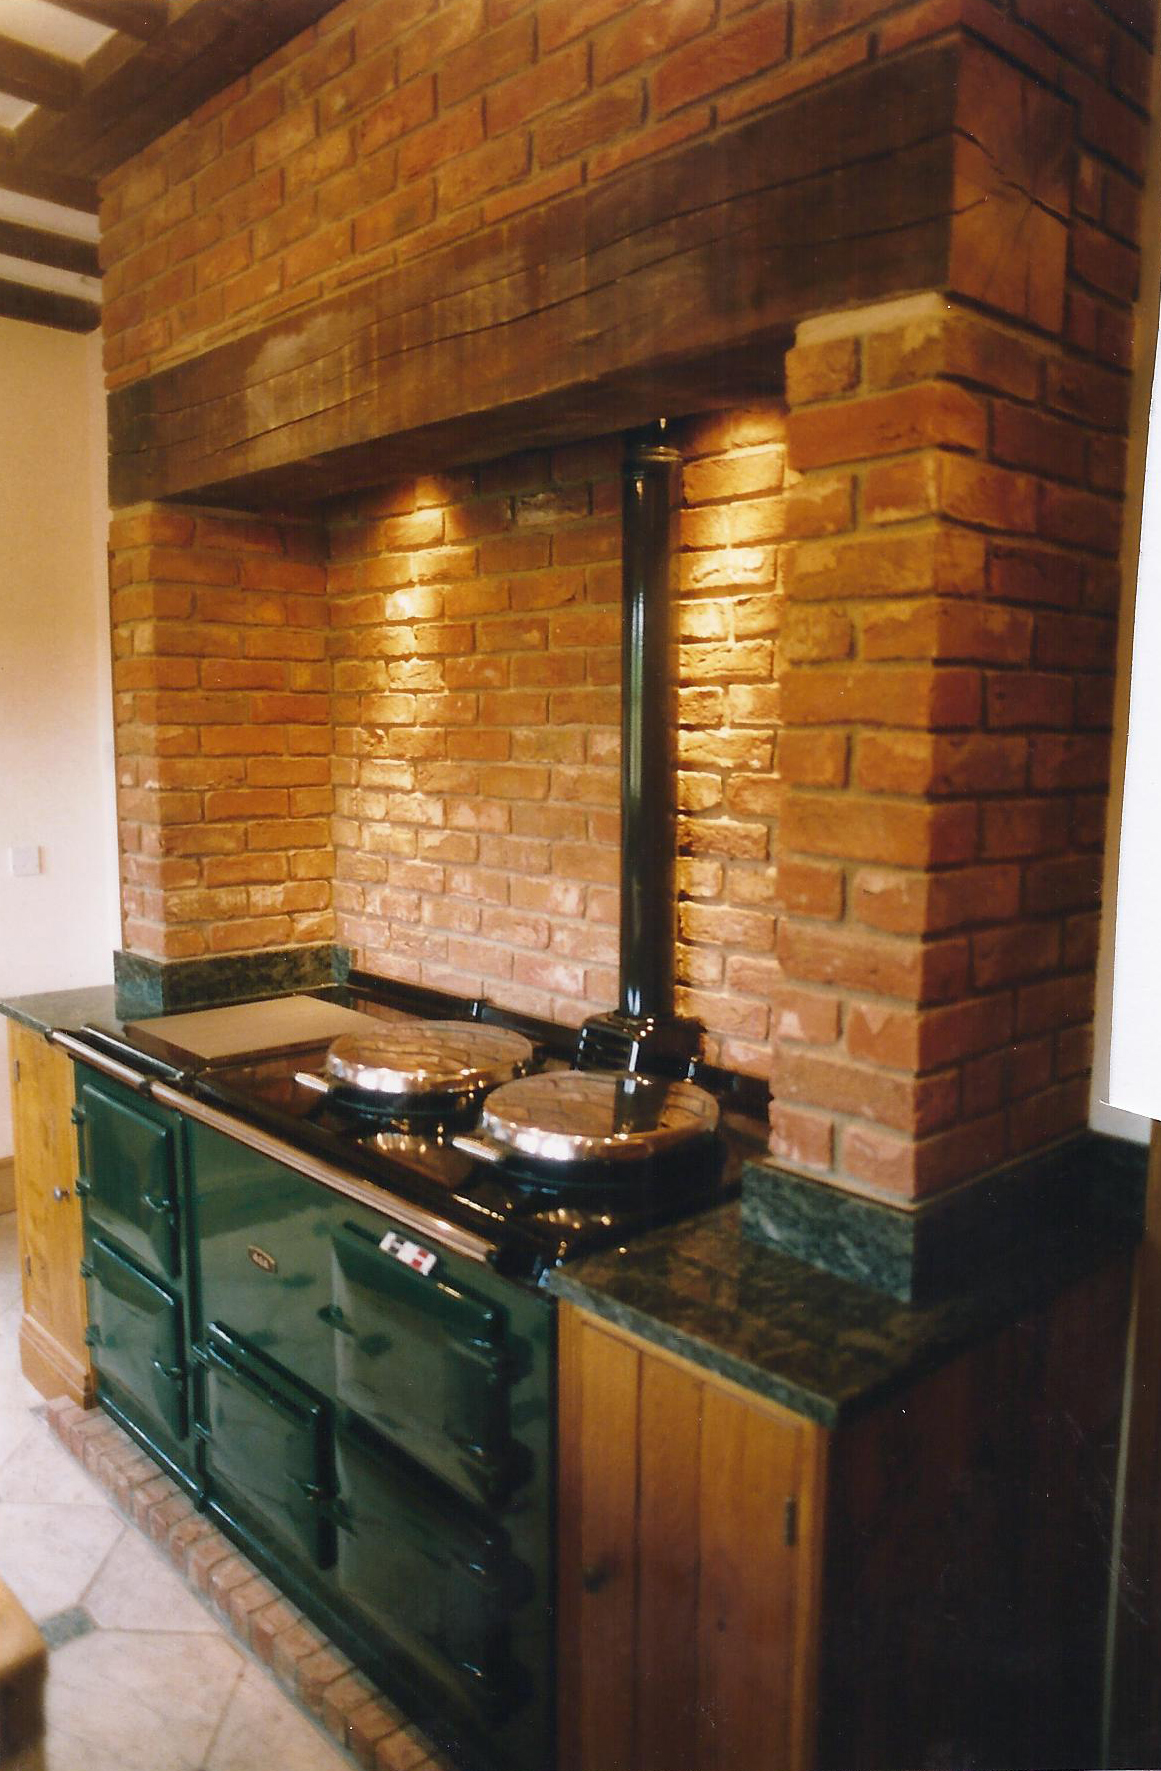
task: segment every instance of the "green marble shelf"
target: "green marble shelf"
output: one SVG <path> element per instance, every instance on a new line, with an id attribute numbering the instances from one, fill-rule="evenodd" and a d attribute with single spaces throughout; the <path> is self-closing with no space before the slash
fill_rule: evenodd
<path id="1" fill-rule="evenodd" d="M 991 1333 L 1043 1305 L 1104 1262 L 1129 1259 L 1140 1235 L 1143 1190 L 1126 1177 L 1135 1165 L 1126 1160 L 1124 1175 L 1094 1176 L 1089 1195 L 1053 1216 L 1041 1232 L 981 1268 L 956 1293 L 925 1305 L 907 1303 L 807 1264 L 746 1237 L 737 1202 L 550 1273 L 546 1283 L 553 1294 L 830 1428 L 881 1401 Z"/>

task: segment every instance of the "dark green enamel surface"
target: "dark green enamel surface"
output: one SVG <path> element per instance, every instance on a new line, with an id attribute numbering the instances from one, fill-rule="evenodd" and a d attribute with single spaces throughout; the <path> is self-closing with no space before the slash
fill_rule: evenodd
<path id="1" fill-rule="evenodd" d="M 86 1234 L 95 1359 L 102 1402 L 347 1653 L 465 1762 L 508 1771 L 539 1771 L 551 1761 L 553 1722 L 553 1315 L 548 1297 L 498 1278 L 488 1267 L 438 1251 L 435 1271 L 422 1275 L 378 1247 L 391 1219 L 78 1066 L 86 1143 Z M 160 1199 L 167 1186 L 180 1214 L 178 1275 L 161 1272 L 141 1188 Z"/>
<path id="2" fill-rule="evenodd" d="M 441 1252 L 432 1274 L 417 1273 L 377 1246 L 392 1221 L 203 1126 L 188 1126 L 193 1175 L 193 1289 L 203 1345 L 212 1356 L 196 1380 L 197 1414 L 206 1439 L 206 1482 L 217 1516 L 265 1544 L 268 1566 L 294 1583 L 305 1609 L 339 1620 L 340 1638 L 373 1675 L 390 1682 L 404 1665 L 432 1693 L 433 1711 L 469 1755 L 491 1749 L 514 1770 L 540 1771 L 551 1737 L 551 1306 L 544 1296 L 499 1280 L 488 1267 Z M 306 1398 L 323 1407 L 323 1449 L 304 1476 L 314 1429 L 289 1420 Z M 213 1356 L 215 1342 L 234 1349 L 235 1377 L 224 1379 Z M 297 1502 L 303 1480 L 316 1491 L 313 1528 Z M 247 1471 L 278 1466 L 292 1476 L 259 1483 Z M 230 1419 L 215 1426 L 228 1381 L 234 1385 Z M 219 1431 L 235 1446 L 224 1458 L 214 1448 Z M 265 1418 L 259 1396 L 264 1380 L 271 1394 Z"/>
<path id="3" fill-rule="evenodd" d="M 192 1336 L 182 1232 L 188 1187 L 184 1127 L 178 1116 L 78 1065 L 74 1066 L 80 1118 L 78 1129 L 82 1168 L 77 1189 L 83 1197 L 90 1338 L 100 1400 L 187 1489 L 196 1492 L 199 1480 L 187 1354 Z"/>
<path id="4" fill-rule="evenodd" d="M 178 1144 L 181 1128 L 176 1116 L 139 1097 L 131 1097 L 82 1070 L 77 1077 L 79 1137 L 90 1218 L 148 1269 L 156 1269 L 170 1280 L 181 1274 Z"/>

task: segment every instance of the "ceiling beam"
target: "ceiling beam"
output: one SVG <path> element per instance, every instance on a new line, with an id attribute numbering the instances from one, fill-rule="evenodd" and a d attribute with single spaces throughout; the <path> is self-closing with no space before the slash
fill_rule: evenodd
<path id="1" fill-rule="evenodd" d="M 58 8 L 145 42 L 168 22 L 168 0 L 51 0 Z"/>
<path id="2" fill-rule="evenodd" d="M 61 57 L 0 35 L 0 91 L 24 102 L 58 111 L 67 111 L 81 97 L 82 83 L 79 66 Z"/>
<path id="3" fill-rule="evenodd" d="M 112 38 L 84 65 L 85 97 L 64 117 L 43 110 L 28 116 L 15 132 L 20 157 L 61 167 L 75 174 L 99 177 L 112 170 L 332 9 L 337 0 L 279 0 L 265 5 L 256 0 L 188 0 L 183 10 L 173 6 L 173 21 L 138 51 L 127 55 L 125 38 Z"/>
<path id="4" fill-rule="evenodd" d="M 95 180 L 59 173 L 27 164 L 16 157 L 14 132 L 0 129 L 0 190 L 53 203 L 89 214 L 97 214 L 99 203 Z"/>
<path id="5" fill-rule="evenodd" d="M 0 317 L 15 319 L 80 333 L 93 332 L 100 324 L 100 307 L 96 303 L 6 280 L 0 279 Z"/>
<path id="6" fill-rule="evenodd" d="M 13 222 L 0 218 L 0 254 L 18 258 L 96 278 L 100 276 L 97 246 L 93 243 L 46 230 Z"/>

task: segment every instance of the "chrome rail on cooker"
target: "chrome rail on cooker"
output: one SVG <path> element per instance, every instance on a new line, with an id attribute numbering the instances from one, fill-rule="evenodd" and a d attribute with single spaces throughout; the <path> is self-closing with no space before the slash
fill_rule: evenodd
<path id="1" fill-rule="evenodd" d="M 163 1082 L 145 1076 L 67 1032 L 53 1029 L 47 1037 L 71 1056 L 108 1077 L 264 1155 L 338 1193 L 392 1217 L 412 1232 L 437 1241 L 454 1252 L 484 1265 L 497 1254 L 497 1244 L 381 1187 L 295 1146 L 289 1142 L 196 1099 Z"/>
<path id="2" fill-rule="evenodd" d="M 156 1082 L 150 1085 L 151 1096 L 161 1105 L 168 1106 L 346 1197 L 396 1218 L 406 1228 L 436 1240 L 454 1252 L 485 1264 L 498 1252 L 496 1244 L 372 1182 L 367 1181 L 276 1136 L 184 1094 L 165 1084 Z"/>

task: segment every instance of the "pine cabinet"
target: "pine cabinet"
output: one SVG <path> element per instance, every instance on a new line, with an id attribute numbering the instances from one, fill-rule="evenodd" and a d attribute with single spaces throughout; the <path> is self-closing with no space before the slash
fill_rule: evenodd
<path id="1" fill-rule="evenodd" d="M 45 1396 L 65 1395 L 87 1407 L 93 1399 L 93 1379 L 85 1340 L 86 1308 L 81 1266 L 83 1247 L 81 1215 L 76 1190 L 78 1159 L 73 1112 L 75 1101 L 72 1065 L 64 1053 L 48 1043 L 39 1033 L 16 1022 L 9 1025 L 10 1072 L 13 1112 L 17 1225 L 24 1311 L 19 1338 L 21 1365 L 26 1377 Z"/>
<path id="2" fill-rule="evenodd" d="M 1127 1254 L 1092 1272 L 828 1430 L 570 1305 L 561 1305 L 559 1337 L 559 1771 L 898 1771 L 902 1765 L 1096 1765 L 1100 1758 L 1101 1700 L 1129 1282 Z"/>
<path id="3" fill-rule="evenodd" d="M 819 1520 L 827 1435 L 811 1423 L 565 1305 L 560 1318 L 560 1678 L 559 1771 L 802 1771 L 813 1762 L 816 1597 L 821 1567 Z"/>

